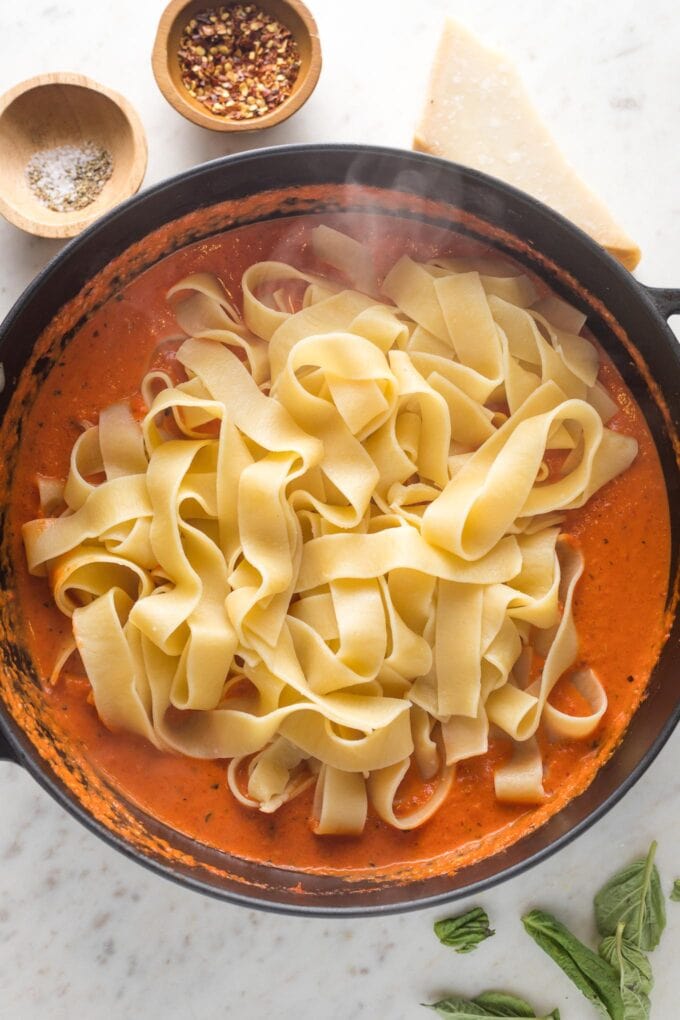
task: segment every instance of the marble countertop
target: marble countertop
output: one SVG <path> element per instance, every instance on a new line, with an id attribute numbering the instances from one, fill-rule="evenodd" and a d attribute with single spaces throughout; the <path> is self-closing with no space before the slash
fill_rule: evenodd
<path id="1" fill-rule="evenodd" d="M 536 904 L 556 910 L 581 937 L 593 937 L 591 895 L 618 865 L 645 851 L 652 838 L 660 840 L 658 859 L 666 889 L 680 872 L 680 730 L 636 786 L 600 823 L 550 861 L 474 899 L 490 913 L 498 934 L 470 957 L 458 957 L 435 940 L 431 923 L 447 909 L 374 919 L 330 921 L 272 916 L 205 899 L 151 874 L 102 843 L 68 816 L 17 766 L 0 762 L 0 1015 L 12 1020 L 115 1020 L 140 1017 L 185 1020 L 252 1019 L 270 1016 L 300 1020 L 415 1019 L 426 1015 L 419 1004 L 451 991 L 472 995 L 493 986 L 527 995 L 540 1009 L 562 1008 L 562 1020 L 590 1020 L 598 1015 L 521 931 L 520 914 Z M 368 141 L 408 148 L 443 16 L 451 14 L 516 59 L 539 107 L 570 158 L 642 247 L 644 255 L 638 274 L 647 284 L 680 286 L 677 240 L 680 235 L 680 62 L 680 25 L 671 0 L 613 0 L 609 3 L 476 0 L 309 0 L 320 28 L 324 59 L 321 81 L 308 105 L 286 124 L 243 141 L 202 130 L 179 118 L 157 91 L 148 59 L 162 4 L 156 0 L 121 0 L 107 5 L 81 0 L 30 0 L 14 5 L 0 3 L 0 92 L 30 75 L 51 70 L 81 71 L 126 94 L 141 115 L 150 142 L 146 185 L 194 164 L 247 147 L 303 141 Z M 2 221 L 0 225 L 0 316 L 59 247 L 59 243 L 30 237 Z M 680 905 L 669 904 L 669 929 L 654 956 L 653 1018 L 667 1020 L 677 1016 Z"/>

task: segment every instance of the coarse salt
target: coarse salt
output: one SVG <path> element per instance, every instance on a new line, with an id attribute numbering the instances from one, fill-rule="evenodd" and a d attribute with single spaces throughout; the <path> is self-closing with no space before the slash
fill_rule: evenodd
<path id="1" fill-rule="evenodd" d="M 36 152 L 26 166 L 26 176 L 29 187 L 39 200 L 53 211 L 62 212 L 78 210 L 90 205 L 99 194 L 113 172 L 113 161 L 109 151 L 93 142 L 89 141 L 78 145 L 69 144 Z"/>

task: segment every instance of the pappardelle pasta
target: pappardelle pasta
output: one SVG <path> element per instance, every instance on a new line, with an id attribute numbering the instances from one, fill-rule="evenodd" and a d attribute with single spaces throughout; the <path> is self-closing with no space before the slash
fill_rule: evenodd
<path id="1" fill-rule="evenodd" d="M 156 369 L 141 382 L 146 412 L 139 420 L 126 400 L 105 408 L 74 444 L 67 480 L 41 479 L 42 517 L 23 525 L 29 570 L 47 575 L 59 610 L 72 618 L 73 640 L 58 657 L 54 677 L 75 646 L 82 658 L 98 714 L 108 728 L 139 734 L 157 747 L 198 758 L 230 759 L 226 779 L 233 795 L 245 806 L 270 813 L 314 784 L 311 826 L 318 835 L 362 833 L 369 807 L 396 830 L 417 828 L 444 805 L 458 762 L 485 753 L 493 729 L 513 740 L 513 757 L 494 772 L 498 800 L 535 805 L 545 798 L 537 730 L 542 726 L 557 738 L 584 739 L 596 730 L 608 703 L 596 673 L 580 664 L 571 602 L 584 565 L 578 547 L 562 529 L 565 511 L 584 506 L 593 494 L 630 465 L 638 452 L 635 439 L 606 427 L 617 407 L 599 383 L 597 349 L 580 334 L 585 317 L 554 296 L 540 297 L 532 281 L 493 256 L 419 263 L 404 255 L 379 282 L 367 249 L 345 234 L 321 225 L 312 232 L 316 256 L 331 269 L 327 278 L 278 262 L 258 262 L 242 276 L 242 316 L 214 276 L 198 272 L 179 281 L 167 295 L 184 338 L 177 352 L 182 378 Z M 556 684 L 566 673 L 589 707 L 588 714 L 568 715 L 549 700 Z M 408 812 L 398 809 L 399 788 L 410 769 L 433 787 L 429 798 Z"/>

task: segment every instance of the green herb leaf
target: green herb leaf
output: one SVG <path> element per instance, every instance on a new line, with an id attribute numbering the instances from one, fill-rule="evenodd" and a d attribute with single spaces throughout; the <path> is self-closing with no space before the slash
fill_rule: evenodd
<path id="1" fill-rule="evenodd" d="M 653 977 L 650 964 L 646 955 L 623 936 L 624 922 L 620 922 L 615 935 L 606 937 L 602 942 L 599 948 L 600 955 L 612 966 L 617 973 L 623 977 L 623 983 L 640 990 L 646 995 L 650 993 L 653 986 Z"/>
<path id="2" fill-rule="evenodd" d="M 650 1001 L 649 997 L 653 984 L 651 967 L 645 954 L 623 937 L 625 922 L 621 921 L 617 927 L 616 935 L 605 937 L 600 946 L 600 955 L 612 965 L 619 975 L 620 987 L 624 1008 L 624 1020 L 649 1020 L 650 1012 Z"/>
<path id="3" fill-rule="evenodd" d="M 434 923 L 434 930 L 441 943 L 452 948 L 459 953 L 467 953 L 475 949 L 483 941 L 496 933 L 490 928 L 488 915 L 482 908 L 475 908 L 461 915 L 438 921 Z"/>
<path id="4" fill-rule="evenodd" d="M 638 991 L 631 989 L 626 986 L 623 990 L 622 996 L 624 1008 L 624 1020 L 649 1020 L 651 1006 L 649 998 Z"/>
<path id="5" fill-rule="evenodd" d="M 646 857 L 637 861 L 622 870 L 609 880 L 596 896 L 594 901 L 597 926 L 602 937 L 614 935 L 620 921 L 625 922 L 624 937 L 638 948 L 646 952 L 653 950 L 658 944 L 666 923 L 665 907 L 659 874 L 653 860 L 657 845 L 654 841 Z"/>
<path id="6" fill-rule="evenodd" d="M 672 890 L 670 894 L 670 899 L 675 902 L 680 902 L 680 878 L 675 880 Z"/>
<path id="7" fill-rule="evenodd" d="M 454 996 L 448 997 L 428 1006 L 447 1020 L 476 1020 L 480 1017 L 492 1018 L 490 1020 L 505 1020 L 505 1018 L 524 1018 L 524 1020 L 560 1020 L 560 1010 L 556 1009 L 546 1016 L 540 1018 L 528 1002 L 513 995 L 502 992 L 491 991 L 484 993 L 472 1000 L 467 1000 Z"/>
<path id="8" fill-rule="evenodd" d="M 619 976 L 613 967 L 581 942 L 560 922 L 553 916 L 540 910 L 533 910 L 522 918 L 525 929 L 534 940 L 558 965 L 579 989 L 604 1015 L 616 1020 L 626 1020 L 622 996 L 619 984 Z"/>
<path id="9" fill-rule="evenodd" d="M 507 993 L 491 991 L 483 993 L 474 1000 L 475 1003 L 484 1007 L 494 1016 L 505 1017 L 514 1017 L 535 1018 L 535 1011 L 526 1001 Z M 560 1020 L 559 1010 L 555 1009 L 547 1016 L 538 1020 Z"/>

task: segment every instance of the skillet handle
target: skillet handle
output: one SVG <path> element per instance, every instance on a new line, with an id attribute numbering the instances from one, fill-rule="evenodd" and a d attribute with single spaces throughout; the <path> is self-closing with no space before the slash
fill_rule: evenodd
<path id="1" fill-rule="evenodd" d="M 667 319 L 671 316 L 680 312 L 680 289 L 676 288 L 660 288 L 643 285 L 644 289 L 646 293 L 662 316 Z"/>
<path id="2" fill-rule="evenodd" d="M 7 739 L 1 728 L 0 730 L 0 760 L 12 761 L 18 764 L 20 764 L 19 758 Z"/>

